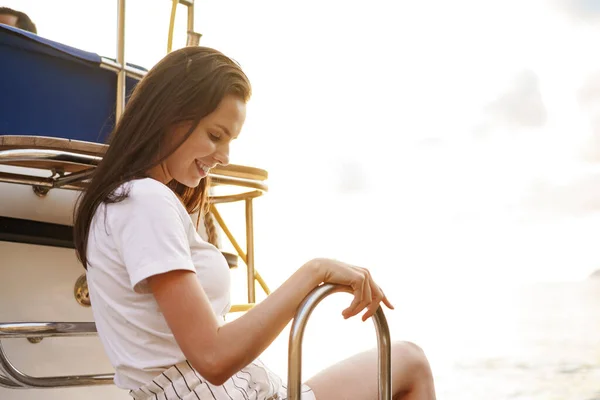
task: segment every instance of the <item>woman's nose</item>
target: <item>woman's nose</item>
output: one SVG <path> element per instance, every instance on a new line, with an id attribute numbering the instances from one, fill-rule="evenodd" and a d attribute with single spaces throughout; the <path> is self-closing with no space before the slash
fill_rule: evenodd
<path id="1" fill-rule="evenodd" d="M 226 146 L 216 151 L 215 157 L 215 161 L 221 165 L 225 166 L 229 164 L 229 150 L 228 146 Z"/>

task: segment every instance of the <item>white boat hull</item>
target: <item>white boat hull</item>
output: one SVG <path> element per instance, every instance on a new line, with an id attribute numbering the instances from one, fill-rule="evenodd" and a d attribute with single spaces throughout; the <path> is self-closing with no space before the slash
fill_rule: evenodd
<path id="1" fill-rule="evenodd" d="M 77 279 L 84 271 L 76 258 L 74 250 L 27 244 L 0 242 L 1 265 L 0 270 L 0 322 L 28 322 L 41 321 L 76 322 L 93 321 L 91 309 L 80 305 L 75 299 L 74 286 Z M 67 375 L 100 374 L 113 372 L 98 337 L 89 337 L 81 338 L 68 337 L 64 338 L 45 338 L 40 343 L 34 344 L 25 339 L 7 339 L 2 342 L 10 361 L 24 373 L 37 377 Z M 130 398 L 127 393 L 110 384 L 96 387 L 69 388 L 61 389 L 10 389 L 0 388 L 0 400 L 48 399 L 123 399 Z"/>
<path id="2" fill-rule="evenodd" d="M 93 322 L 91 308 L 82 306 L 76 301 L 74 293 L 75 282 L 85 271 L 78 261 L 73 249 L 0 241 L 0 322 Z M 25 339 L 6 339 L 1 342 L 11 363 L 23 373 L 36 377 L 114 373 L 97 336 L 84 337 L 44 338 L 41 342 L 34 344 Z M 4 183 L 0 183 L 0 216 L 67 225 L 72 225 L 73 204 L 79 191 L 53 189 L 44 197 L 38 197 L 33 191 L 31 186 Z M 130 399 L 128 392 L 113 385 L 102 385 L 72 388 L 28 389 L 8 389 L 0 387 L 0 399 L 5 400 L 61 400 Z M 7 171 L 9 167 L 0 167 L 0 170 Z"/>

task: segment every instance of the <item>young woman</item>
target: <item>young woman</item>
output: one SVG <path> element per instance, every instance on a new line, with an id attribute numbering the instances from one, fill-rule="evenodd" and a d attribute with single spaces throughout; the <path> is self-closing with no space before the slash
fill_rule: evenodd
<path id="1" fill-rule="evenodd" d="M 251 94 L 250 82 L 239 66 L 220 52 L 206 47 L 187 47 L 169 54 L 150 71 L 137 86 L 110 139 L 110 146 L 77 207 L 75 225 L 75 241 L 78 257 L 86 268 L 93 312 L 100 338 L 116 372 L 115 383 L 138 399 L 261 400 L 286 398 L 285 385 L 257 358 L 290 321 L 300 303 L 311 290 L 323 282 L 347 285 L 353 289 L 355 299 L 343 313 L 345 319 L 364 311 L 363 321 L 372 316 L 381 302 L 393 308 L 366 269 L 327 259 L 314 259 L 301 266 L 284 284 L 246 314 L 227 324 L 223 320 L 230 307 L 229 269 L 219 250 L 199 237 L 189 214 L 204 208 L 207 192 L 207 174 L 212 166 L 229 164 L 229 146 L 239 135 L 245 119 L 245 106 Z M 373 351 L 355 356 L 324 371 L 306 382 L 302 395 L 304 400 L 375 400 L 377 396 L 377 354 Z M 422 351 L 411 343 L 394 343 L 392 350 L 392 383 L 395 399 L 435 399 L 430 367 Z"/>

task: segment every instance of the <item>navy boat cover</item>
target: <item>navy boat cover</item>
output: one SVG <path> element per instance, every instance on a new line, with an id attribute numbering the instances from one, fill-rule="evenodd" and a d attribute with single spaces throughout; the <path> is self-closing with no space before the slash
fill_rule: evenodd
<path id="1" fill-rule="evenodd" d="M 100 67 L 101 59 L 99 55 L 81 50 L 55 42 L 16 28 L 0 24 L 0 135 L 28 135 L 64 138 L 91 142 L 104 143 L 114 125 L 117 73 Z M 126 83 L 128 94 L 137 83 L 136 79 L 128 77 Z"/>

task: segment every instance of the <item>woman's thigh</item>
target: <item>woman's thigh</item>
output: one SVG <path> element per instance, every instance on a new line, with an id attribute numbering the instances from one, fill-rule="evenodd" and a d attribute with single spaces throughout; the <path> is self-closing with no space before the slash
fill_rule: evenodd
<path id="1" fill-rule="evenodd" d="M 317 400 L 378 400 L 378 356 L 376 348 L 359 354 L 358 354 L 331 366 L 309 379 L 306 383 L 313 390 Z M 419 347 L 409 342 L 395 342 L 392 346 L 392 393 L 395 398 L 400 398 L 400 394 L 407 393 L 407 398 L 424 399 L 434 399 L 433 382 L 429 365 L 425 356 Z"/>

